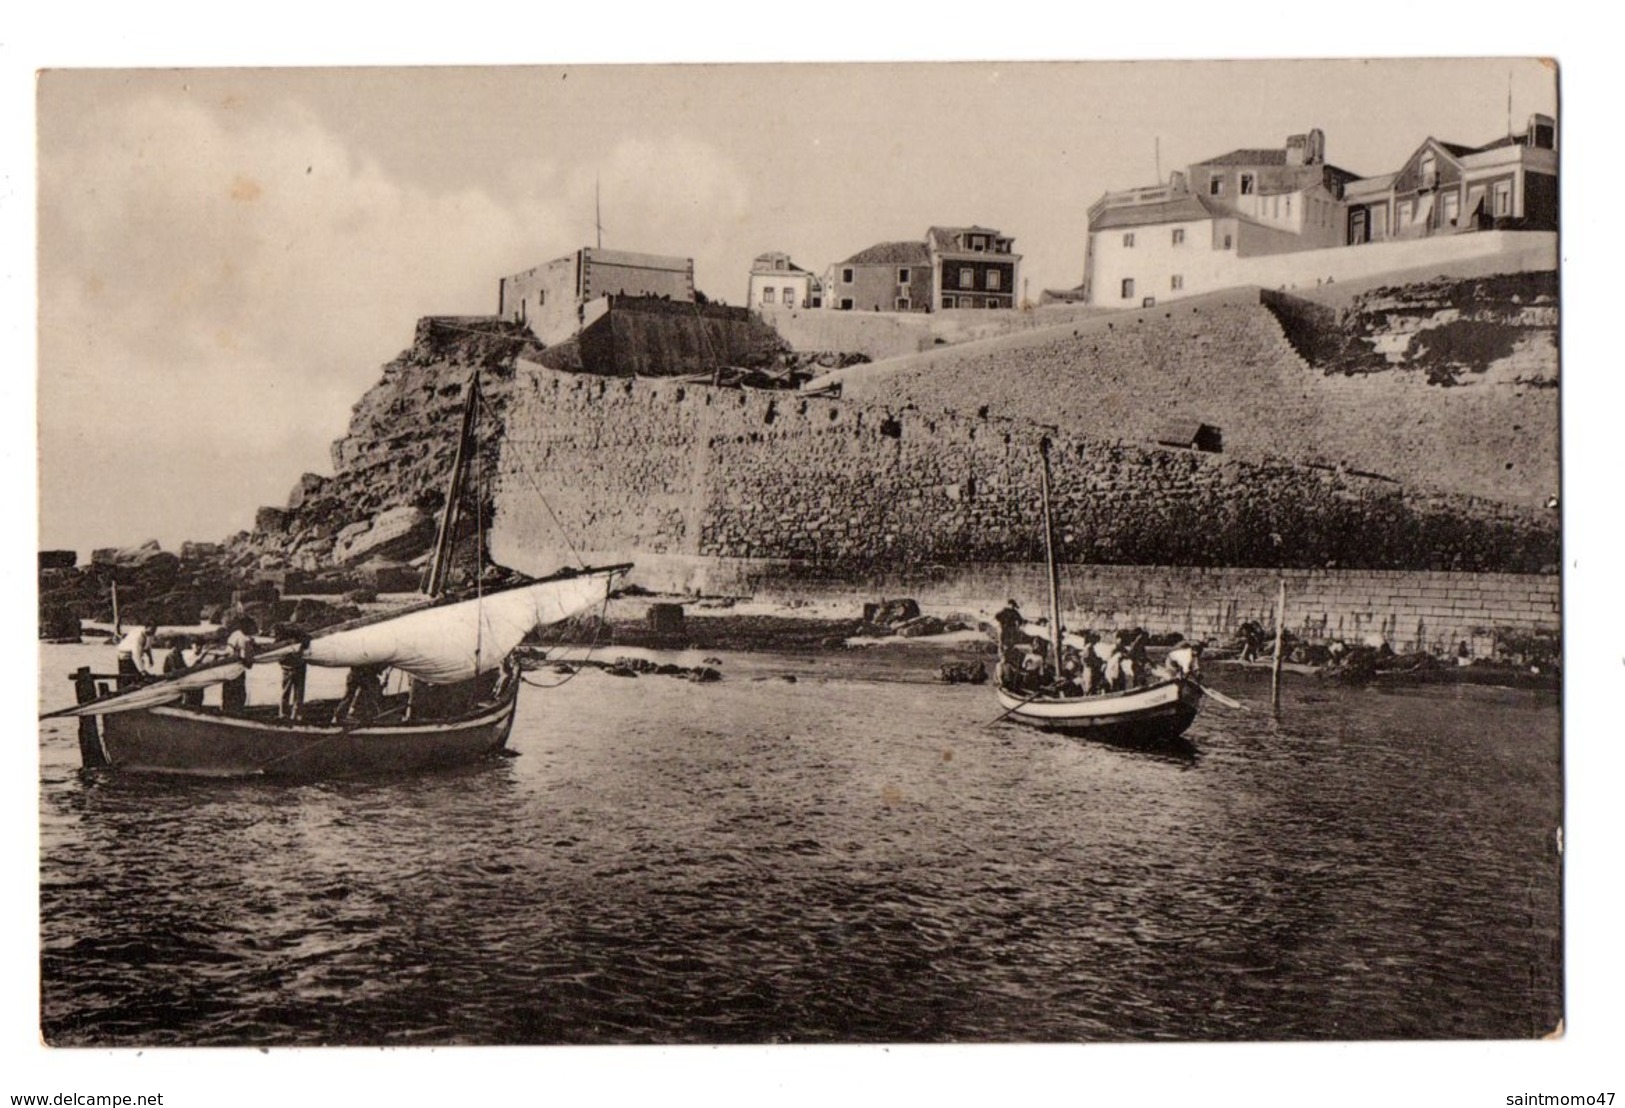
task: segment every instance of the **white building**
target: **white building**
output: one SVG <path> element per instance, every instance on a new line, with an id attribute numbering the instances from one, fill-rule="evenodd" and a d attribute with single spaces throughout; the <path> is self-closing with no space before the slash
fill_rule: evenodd
<path id="1" fill-rule="evenodd" d="M 823 306 L 823 284 L 816 275 L 794 264 L 786 252 L 767 252 L 755 258 L 750 272 L 746 304 L 753 310 L 790 308 L 819 308 Z"/>

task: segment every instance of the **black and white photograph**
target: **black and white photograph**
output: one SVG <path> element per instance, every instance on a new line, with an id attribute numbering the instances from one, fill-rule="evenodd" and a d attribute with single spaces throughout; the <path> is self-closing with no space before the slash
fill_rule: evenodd
<path id="1" fill-rule="evenodd" d="M 38 915 L 13 956 L 38 959 L 28 1052 L 64 1103 L 227 1103 L 198 1090 L 163 1100 L 73 1101 L 73 1094 L 161 1094 L 168 1060 L 236 1058 L 413 1067 L 506 1046 L 510 1079 L 583 1046 L 613 1066 L 744 1054 L 757 1065 L 881 1064 L 870 1048 L 936 1048 L 951 1070 L 980 1048 L 1090 1047 L 1078 1066 L 1180 1067 L 1200 1044 L 1232 1075 L 1296 1047 L 1566 1050 L 1577 973 L 1565 921 L 1572 744 L 1606 737 L 1566 716 L 1565 524 L 1573 526 L 1562 375 L 1605 371 L 1567 348 L 1566 77 L 1558 59 L 1527 54 L 1443 57 L 246 66 L 42 66 L 32 79 L 37 475 L 37 742 L 20 781 Z M 1501 1080 L 1473 1104 L 1546 1094 L 1613 1097 L 1590 1064 L 1585 1088 Z M 231 1103 L 350 1103 L 317 1084 L 232 1091 Z M 433 1082 L 391 1093 L 393 1103 L 447 1103 Z"/>

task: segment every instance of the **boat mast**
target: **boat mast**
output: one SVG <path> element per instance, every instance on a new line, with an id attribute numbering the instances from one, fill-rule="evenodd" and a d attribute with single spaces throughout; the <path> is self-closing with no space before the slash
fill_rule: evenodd
<path id="1" fill-rule="evenodd" d="M 1051 619 L 1052 644 L 1054 659 L 1054 671 L 1058 680 L 1061 672 L 1062 638 L 1061 616 L 1059 605 L 1059 574 L 1055 551 L 1053 521 L 1051 512 L 1050 493 L 1049 441 L 1047 437 L 1040 440 L 1042 501 Z"/>
<path id="2" fill-rule="evenodd" d="M 455 457 L 444 504 L 433 558 L 428 579 L 423 592 L 432 597 L 439 596 L 443 591 L 451 557 L 454 534 L 460 502 L 460 495 L 471 445 L 479 395 L 477 370 L 470 378 L 465 394 L 465 403 Z"/>

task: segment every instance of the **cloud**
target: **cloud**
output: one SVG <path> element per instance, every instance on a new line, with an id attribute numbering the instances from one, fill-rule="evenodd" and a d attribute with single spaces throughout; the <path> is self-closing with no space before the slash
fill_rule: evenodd
<path id="1" fill-rule="evenodd" d="M 501 201 L 479 188 L 431 192 L 385 174 L 293 102 L 254 115 L 228 104 L 143 97 L 100 107 L 94 126 L 42 110 L 40 169 L 40 421 L 42 540 L 80 548 L 141 538 L 213 538 L 248 523 L 256 504 L 280 502 L 302 469 L 327 469 L 327 442 L 343 432 L 349 409 L 386 360 L 410 343 L 412 325 L 420 314 L 492 312 L 500 259 L 566 221 L 549 188 Z M 209 497 L 177 496 L 200 482 L 200 467 L 208 468 Z"/>

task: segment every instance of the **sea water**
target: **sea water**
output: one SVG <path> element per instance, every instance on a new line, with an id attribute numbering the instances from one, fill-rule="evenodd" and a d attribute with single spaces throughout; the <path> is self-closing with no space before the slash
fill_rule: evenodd
<path id="1" fill-rule="evenodd" d="M 724 654 L 721 683 L 538 670 L 522 694 L 509 757 L 461 769 L 388 780 L 308 784 L 160 778 L 80 771 L 75 720 L 40 725 L 41 1032 L 54 1045 L 1068 1041 L 1538 1037 L 1560 1018 L 1560 709 L 1554 695 L 1494 688 L 1346 689 L 1308 678 L 1289 679 L 1279 715 L 1269 712 L 1267 676 L 1212 668 L 1208 680 L 1253 710 L 1206 704 L 1188 734 L 1195 753 L 1172 755 L 1101 746 L 1002 722 L 989 687 L 937 684 L 929 649 L 811 657 Z M 72 701 L 66 674 L 83 663 L 110 669 L 109 647 L 42 647 L 42 698 L 52 708 Z M 253 698 L 275 699 L 275 666 L 254 671 Z"/>

